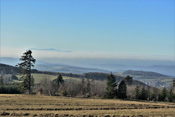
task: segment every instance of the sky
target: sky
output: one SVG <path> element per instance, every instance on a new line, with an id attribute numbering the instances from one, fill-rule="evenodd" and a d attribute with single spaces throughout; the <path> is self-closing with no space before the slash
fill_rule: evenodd
<path id="1" fill-rule="evenodd" d="M 124 58 L 128 59 L 163 60 L 175 61 L 175 0 L 0 0 L 1 4 L 1 10 L 0 15 L 1 23 L 1 46 L 0 44 L 1 52 L 1 57 L 20 57 L 26 50 L 31 49 L 35 57 L 40 58 L 107 58 L 120 59 Z"/>

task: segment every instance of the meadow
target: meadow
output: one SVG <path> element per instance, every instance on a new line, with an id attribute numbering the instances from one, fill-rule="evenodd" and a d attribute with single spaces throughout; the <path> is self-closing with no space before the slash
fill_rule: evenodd
<path id="1" fill-rule="evenodd" d="M 149 85 L 155 85 L 159 80 L 159 84 L 161 84 L 167 86 L 171 86 L 172 82 L 172 78 L 160 77 L 146 77 L 138 76 L 134 76 L 134 79 L 139 81 L 147 83 L 152 83 Z M 41 82 L 43 79 L 47 78 L 51 80 L 51 81 L 57 78 L 59 76 L 55 75 L 46 74 L 36 73 L 32 73 L 33 78 L 34 76 L 35 82 L 36 84 Z M 76 80 L 80 80 L 80 78 L 76 78 L 65 76 L 63 76 L 63 79 L 66 80 L 71 79 Z M 21 75 L 15 75 L 19 78 L 17 79 L 20 79 Z M 13 81 L 15 82 L 19 82 L 21 81 L 15 80 Z M 118 74 L 121 75 L 123 74 Z"/>
<path id="2" fill-rule="evenodd" d="M 65 97 L 57 96 L 53 96 L 33 95 L 5 94 L 0 94 L 0 116 L 45 116 L 49 117 L 62 116 L 68 116 L 99 117 L 145 117 L 149 116 L 160 117 L 174 117 L 175 115 L 175 105 L 174 103 L 170 103 L 158 102 L 160 103 L 152 102 L 146 102 L 130 101 L 126 101 L 115 99 L 101 99 L 79 98 Z"/>
<path id="3" fill-rule="evenodd" d="M 47 78 L 51 80 L 51 81 L 57 78 L 59 76 L 56 75 L 44 74 L 32 73 L 31 75 L 33 76 L 36 84 L 41 82 L 43 79 Z M 80 78 L 74 78 L 66 76 L 63 76 L 63 79 L 66 80 L 71 79 L 76 80 L 80 80 Z M 17 75 L 18 79 L 21 79 L 19 78 L 23 75 Z M 16 80 L 15 82 L 21 82 L 17 80 Z"/>

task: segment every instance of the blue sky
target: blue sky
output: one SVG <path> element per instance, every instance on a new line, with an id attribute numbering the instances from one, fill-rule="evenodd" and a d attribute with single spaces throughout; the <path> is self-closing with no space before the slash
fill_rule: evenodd
<path id="1" fill-rule="evenodd" d="M 1 56 L 16 56 L 19 51 L 19 55 L 27 49 L 32 49 L 36 52 L 38 57 L 45 57 L 41 52 L 51 50 L 50 56 L 56 58 L 63 57 L 80 57 L 84 58 L 91 57 L 101 57 L 124 58 L 147 59 L 152 59 L 175 60 L 175 26 L 174 21 L 175 19 L 174 0 L 1 0 L 1 47 L 2 49 Z"/>

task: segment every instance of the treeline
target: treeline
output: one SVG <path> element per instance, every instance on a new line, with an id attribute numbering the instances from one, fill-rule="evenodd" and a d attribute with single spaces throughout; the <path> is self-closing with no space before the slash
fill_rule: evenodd
<path id="1" fill-rule="evenodd" d="M 107 85 L 107 89 L 106 87 L 107 92 L 105 96 L 107 98 L 118 98 L 122 99 L 137 100 L 141 100 L 158 101 L 167 101 L 171 102 L 175 101 L 175 80 L 173 81 L 172 86 L 169 90 L 164 87 L 163 89 L 159 89 L 154 87 L 151 87 L 146 85 L 142 85 L 137 83 L 138 84 L 133 85 L 133 81 L 132 77 L 128 76 L 120 81 L 121 82 L 117 83 L 116 84 L 115 77 L 112 73 L 108 76 Z"/>
<path id="2" fill-rule="evenodd" d="M 107 79 L 103 81 L 90 79 L 84 79 L 78 80 L 72 79 L 64 80 L 61 74 L 60 73 L 56 80 L 52 81 L 51 82 L 48 78 L 42 80 L 36 87 L 35 85 L 35 92 L 45 95 L 58 95 L 74 97 L 90 97 L 116 99 L 138 100 L 158 101 L 168 101 L 172 102 L 175 101 L 175 95 L 174 91 L 175 91 L 173 87 L 169 90 L 165 88 L 161 89 L 160 89 L 153 87 L 148 86 L 138 82 L 137 82 L 131 78 L 133 77 L 128 76 L 124 78 L 119 81 L 118 82 L 115 77 L 111 72 L 111 74 L 107 76 Z"/>
<path id="3" fill-rule="evenodd" d="M 19 84 L 11 83 L 9 84 L 4 82 L 2 75 L 1 77 L 0 75 L 0 94 L 20 94 L 24 92 L 20 91 L 19 86 Z M 15 78 L 17 77 L 13 76 L 11 77 Z"/>
<path id="4" fill-rule="evenodd" d="M 51 81 L 50 79 L 46 78 L 42 80 L 39 84 L 34 84 L 34 80 L 32 86 L 32 94 L 38 94 L 54 96 L 58 96 L 63 95 L 61 96 L 79 97 L 83 97 L 102 98 L 117 99 L 138 100 L 160 101 L 168 101 L 172 102 L 175 101 L 175 90 L 173 86 L 175 86 L 175 82 L 174 80 L 174 84 L 171 89 L 165 89 L 167 88 L 160 89 L 153 87 L 148 86 L 140 82 L 133 80 L 132 77 L 128 76 L 124 78 L 117 77 L 115 76 L 111 73 L 111 74 L 106 76 L 106 80 L 97 80 L 85 78 L 80 79 L 66 79 L 65 81 L 60 73 L 57 78 L 55 80 Z M 23 82 L 18 84 L 13 84 L 15 83 L 9 84 L 5 84 L 4 85 L 2 75 L 0 78 L 0 93 L 3 93 L 8 94 L 8 93 L 12 94 L 27 93 L 27 88 L 20 88 L 23 87 L 27 87 L 28 84 Z M 91 77 L 90 75 L 89 78 Z M 24 85 L 27 84 L 26 86 Z"/>
<path id="5" fill-rule="evenodd" d="M 23 93 L 19 90 L 18 85 L 3 85 L 1 86 L 0 87 L 0 94 L 20 94 Z"/>
<path id="6" fill-rule="evenodd" d="M 175 101 L 175 96 L 174 89 L 172 86 L 172 88 L 168 90 L 164 87 L 163 89 L 158 89 L 153 87 L 149 88 L 142 87 L 138 85 L 136 85 L 135 88 L 135 99 L 141 100 L 145 100 L 160 101 L 167 101 L 171 102 Z"/>

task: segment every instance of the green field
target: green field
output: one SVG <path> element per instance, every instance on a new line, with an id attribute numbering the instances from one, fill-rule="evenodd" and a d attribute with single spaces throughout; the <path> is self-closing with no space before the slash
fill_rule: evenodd
<path id="1" fill-rule="evenodd" d="M 175 104 L 173 103 L 160 103 L 146 102 L 126 101 L 118 100 L 98 99 L 77 98 L 61 97 L 44 96 L 40 95 L 20 95 L 4 94 L 0 94 L 0 116 L 32 116 L 45 116 L 49 117 L 62 116 L 85 116 L 90 117 L 88 116 L 95 117 L 99 116 L 101 117 L 105 116 L 106 117 L 114 116 L 118 117 L 123 116 L 138 117 L 145 117 L 149 116 L 160 117 L 171 117 L 175 116 Z"/>
<path id="2" fill-rule="evenodd" d="M 138 76 L 134 76 L 134 79 L 145 83 L 145 82 L 149 82 L 150 83 L 155 84 L 159 82 L 159 84 L 161 84 L 165 86 L 171 86 L 172 84 L 173 79 L 172 78 L 162 77 L 146 77 Z"/>
<path id="3" fill-rule="evenodd" d="M 34 77 L 35 83 L 40 83 L 43 79 L 47 78 L 51 80 L 53 80 L 57 78 L 59 76 L 55 75 L 43 74 L 39 74 L 35 73 L 31 75 Z M 80 78 L 75 78 L 64 76 L 63 77 L 64 80 L 72 79 L 76 80 L 80 80 Z M 17 75 L 18 79 L 22 76 L 21 75 Z M 18 82 L 17 80 L 16 82 Z"/>
<path id="4" fill-rule="evenodd" d="M 164 77 L 153 76 L 149 76 L 145 77 L 147 76 L 137 75 L 132 75 L 133 79 L 140 81 L 144 83 L 152 83 L 148 85 L 153 85 L 153 86 L 157 84 L 158 85 L 159 84 L 160 85 L 167 86 L 171 86 L 172 84 L 173 79 L 172 78 Z M 119 75 L 123 76 L 123 75 L 121 72 Z"/>

